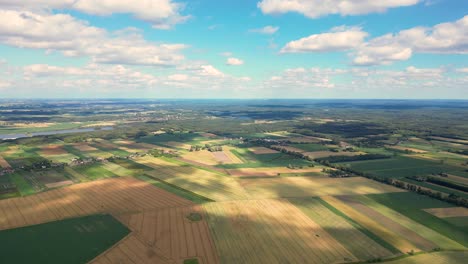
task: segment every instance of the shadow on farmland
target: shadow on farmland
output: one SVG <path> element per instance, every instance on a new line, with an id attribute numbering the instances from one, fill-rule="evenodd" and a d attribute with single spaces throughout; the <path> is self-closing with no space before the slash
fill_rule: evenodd
<path id="1" fill-rule="evenodd" d="M 336 228 L 332 230 L 324 230 L 294 206 L 285 200 L 251 200 L 249 201 L 235 201 L 206 204 L 207 221 L 217 248 L 221 263 L 338 263 L 350 261 L 374 259 L 378 257 L 387 257 L 392 255 L 389 251 L 372 252 L 370 247 L 364 243 L 358 244 L 352 240 L 355 230 L 350 229 Z M 338 241 L 330 235 L 332 231 L 342 237 L 349 237 L 349 239 Z"/>

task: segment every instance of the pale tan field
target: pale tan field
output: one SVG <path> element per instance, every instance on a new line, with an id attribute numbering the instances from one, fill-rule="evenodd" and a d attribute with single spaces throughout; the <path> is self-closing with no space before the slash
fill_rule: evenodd
<path id="1" fill-rule="evenodd" d="M 201 133 L 200 135 L 204 137 L 213 138 L 217 137 L 217 135 L 212 133 Z"/>
<path id="2" fill-rule="evenodd" d="M 416 247 L 415 250 L 420 249 L 425 251 L 429 251 L 439 247 L 438 245 L 431 241 L 423 237 L 415 231 L 400 224 L 399 219 L 392 219 L 382 214 L 376 210 L 363 204 L 349 196 L 343 196 L 339 198 L 339 199 L 348 206 L 377 222 L 388 229 L 393 233 L 408 241 Z M 385 239 L 385 237 L 382 238 Z"/>
<path id="3" fill-rule="evenodd" d="M 249 148 L 249 151 L 253 152 L 253 153 L 258 155 L 265 154 L 272 154 L 279 153 L 279 151 L 264 147 L 251 147 L 253 148 Z"/>
<path id="4" fill-rule="evenodd" d="M 237 164 L 243 162 L 229 150 L 233 147 L 223 146 L 223 151 L 215 152 L 211 152 L 207 150 L 203 150 L 190 152 L 187 152 L 181 155 L 182 158 L 188 160 L 207 165 L 212 165 L 210 166 L 221 164 Z"/>
<path id="5" fill-rule="evenodd" d="M 278 175 L 278 173 L 282 174 L 297 173 L 303 173 L 314 172 L 319 173 L 321 172 L 323 167 L 308 167 L 301 169 L 290 169 L 286 167 L 265 167 L 263 168 L 248 168 L 232 169 L 228 169 L 226 170 L 230 175 L 238 177 L 247 176 L 269 176 L 273 177 Z"/>
<path id="6" fill-rule="evenodd" d="M 57 220 L 93 214 L 102 213 L 111 213 L 115 214 L 141 211 L 162 208 L 193 205 L 191 202 L 141 181 L 128 177 L 123 178 L 114 178 L 72 185 L 72 186 L 52 190 L 25 197 L 0 200 L 0 230 L 43 223 Z"/>
<path id="7" fill-rule="evenodd" d="M 55 123 L 40 122 L 36 123 L 37 122 L 33 123 L 14 123 L 10 126 L 17 128 L 43 128 L 51 126 L 55 124 Z"/>
<path id="8" fill-rule="evenodd" d="M 70 180 L 67 180 L 58 182 L 50 183 L 48 183 L 44 185 L 48 188 L 53 188 L 60 187 L 73 184 L 74 182 Z"/>
<path id="9" fill-rule="evenodd" d="M 86 143 L 76 143 L 71 145 L 73 146 L 73 147 L 78 150 L 84 152 L 98 151 L 98 149 L 91 146 Z"/>
<path id="10" fill-rule="evenodd" d="M 115 245 L 101 254 L 89 263 L 92 264 L 111 264 L 120 263 L 125 264 L 129 263 L 136 264 L 174 264 L 178 263 L 172 260 L 161 252 L 157 251 L 152 247 L 140 239 L 134 234 L 132 233 L 120 241 Z"/>
<path id="11" fill-rule="evenodd" d="M 468 251 L 447 251 L 445 252 L 437 252 L 418 255 L 392 261 L 386 262 L 384 263 L 388 264 L 465 264 L 468 257 Z"/>
<path id="12" fill-rule="evenodd" d="M 0 168 L 7 168 L 11 167 L 9 163 L 1 156 L 0 157 Z"/>
<path id="13" fill-rule="evenodd" d="M 318 158 L 328 157 L 333 156 L 354 156 L 358 155 L 365 154 L 364 152 L 343 152 L 321 151 L 316 151 L 312 152 L 308 152 L 302 153 L 305 155 L 313 159 Z"/>
<path id="14" fill-rule="evenodd" d="M 308 136 L 305 136 L 301 137 L 292 137 L 287 139 L 293 143 L 299 142 L 316 143 L 322 141 L 328 141 L 326 142 L 332 141 L 331 139 L 316 137 Z"/>
<path id="15" fill-rule="evenodd" d="M 216 173 L 188 166 L 184 166 L 160 159 L 147 156 L 134 160 L 137 162 L 146 165 L 155 169 L 154 171 L 146 172 L 146 174 L 175 185 L 216 201 L 220 201 L 241 199 L 245 199 L 249 196 L 236 180 L 225 175 L 221 175 Z"/>
<path id="16" fill-rule="evenodd" d="M 431 136 L 432 139 L 443 141 L 452 142 L 457 143 L 468 144 L 468 140 L 456 139 L 441 137 L 435 136 Z"/>
<path id="17" fill-rule="evenodd" d="M 160 143 L 163 144 L 167 146 L 175 148 L 179 148 L 183 149 L 188 150 L 191 148 L 191 145 L 179 142 L 174 141 L 170 141 L 168 142 Z"/>
<path id="18" fill-rule="evenodd" d="M 411 219 L 403 215 L 398 212 L 391 209 L 365 196 L 354 196 L 352 197 L 346 197 L 349 199 L 353 199 L 362 203 L 378 212 L 388 218 L 392 220 L 432 242 L 440 248 L 445 249 L 466 249 L 464 246 L 453 240 L 439 233 L 434 230 Z"/>
<path id="19" fill-rule="evenodd" d="M 64 154 L 68 154 L 69 153 L 65 150 L 59 145 L 49 145 L 41 148 L 40 153 L 40 155 L 49 156 L 60 155 Z"/>
<path id="20" fill-rule="evenodd" d="M 278 147 L 287 151 L 301 153 L 307 152 L 306 151 L 295 147 L 287 146 L 282 146 L 278 145 L 273 147 Z"/>
<path id="21" fill-rule="evenodd" d="M 321 197 L 323 200 L 360 224 L 376 235 L 380 237 L 389 243 L 402 252 L 406 253 L 412 251 L 417 252 L 421 251 L 415 245 L 403 238 L 396 234 L 391 230 L 381 224 L 375 220 L 358 211 L 336 198 L 331 196 L 327 196 L 325 197 Z"/>
<path id="22" fill-rule="evenodd" d="M 448 177 L 449 180 L 460 183 L 467 185 L 468 185 L 468 178 L 464 177 L 457 176 L 455 175 L 449 174 Z"/>
<path id="23" fill-rule="evenodd" d="M 117 217 L 120 221 L 129 227 L 138 238 L 155 251 L 174 261 L 174 263 L 181 263 L 186 259 L 197 258 L 200 263 L 218 263 L 218 259 L 215 246 L 212 240 L 208 226 L 205 220 L 205 214 L 203 210 L 200 206 L 169 208 L 134 214 L 124 214 Z M 187 217 L 191 213 L 199 213 L 203 219 L 200 221 L 194 222 L 190 221 Z"/>
<path id="24" fill-rule="evenodd" d="M 91 124 L 85 125 L 82 127 L 98 127 L 111 126 L 115 126 L 116 124 L 116 122 L 112 121 L 105 121 L 103 122 L 99 122 Z"/>
<path id="25" fill-rule="evenodd" d="M 259 198 L 295 197 L 311 197 L 331 195 L 373 194 L 377 193 L 398 192 L 402 192 L 402 190 L 392 186 L 382 184 L 362 177 L 342 178 L 326 178 L 304 177 L 284 177 L 280 178 L 268 178 L 246 179 L 240 179 L 239 181 L 242 185 L 252 197 Z"/>
<path id="26" fill-rule="evenodd" d="M 438 208 L 424 209 L 424 211 L 425 211 L 436 216 L 440 218 L 453 217 L 468 217 L 468 209 L 464 207 L 451 207 L 449 208 Z"/>
<path id="27" fill-rule="evenodd" d="M 406 150 L 416 153 L 426 153 L 427 151 L 415 148 L 408 147 L 402 146 L 385 146 L 388 148 L 402 151 L 406 151 Z"/>
<path id="28" fill-rule="evenodd" d="M 335 214 L 316 199 L 304 198 L 293 198 L 289 200 L 309 217 L 327 231 L 331 229 L 330 234 L 336 238 L 339 242 L 358 258 L 363 261 L 372 259 L 389 257 L 394 254 L 380 245 L 363 233 L 343 218 Z"/>
<path id="29" fill-rule="evenodd" d="M 209 203 L 204 205 L 208 215 L 207 219 L 220 259 L 220 263 L 328 263 L 339 263 L 347 261 L 357 261 L 356 257 L 331 236 L 322 228 L 289 202 L 285 200 L 250 200 L 248 201 L 236 201 Z"/>

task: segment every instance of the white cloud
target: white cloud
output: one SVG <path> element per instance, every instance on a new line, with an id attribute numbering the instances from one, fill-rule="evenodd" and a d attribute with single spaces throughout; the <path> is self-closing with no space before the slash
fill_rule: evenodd
<path id="1" fill-rule="evenodd" d="M 463 73 L 468 73 L 468 68 L 460 68 L 455 70 L 458 72 Z"/>
<path id="2" fill-rule="evenodd" d="M 468 15 L 452 23 L 451 22 L 438 24 L 432 27 L 417 27 L 401 31 L 395 34 L 388 34 L 365 41 L 368 34 L 360 28 L 343 26 L 334 28 L 326 33 L 311 35 L 307 37 L 289 42 L 281 49 L 281 53 L 331 52 L 332 51 L 349 51 L 354 65 L 368 66 L 373 65 L 385 65 L 398 61 L 409 60 L 414 53 L 458 54 L 468 54 Z"/>
<path id="3" fill-rule="evenodd" d="M 275 34 L 279 29 L 279 27 L 271 26 L 270 25 L 262 28 L 254 29 L 249 30 L 249 32 L 262 34 L 269 35 Z"/>
<path id="4" fill-rule="evenodd" d="M 421 0 L 329 0 L 325 1 L 321 0 L 263 0 L 257 4 L 257 5 L 264 14 L 282 14 L 290 12 L 296 12 L 304 15 L 310 18 L 316 18 L 332 14 L 347 15 L 356 15 L 372 13 L 380 13 L 386 11 L 387 9 L 405 6 L 409 6 L 417 4 Z"/>
<path id="5" fill-rule="evenodd" d="M 39 49 L 62 52 L 66 56 L 89 56 L 95 63 L 128 64 L 164 66 L 177 64 L 185 58 L 180 52 L 187 46 L 181 44 L 158 44 L 146 41 L 136 29 L 128 29 L 112 33 L 100 28 L 89 26 L 87 22 L 75 19 L 69 15 L 63 14 L 34 13 L 27 11 L 0 10 L 0 43 L 17 47 Z"/>
<path id="6" fill-rule="evenodd" d="M 331 32 L 311 35 L 307 37 L 287 43 L 281 50 L 281 53 L 291 53 L 316 52 L 343 51 L 358 47 L 363 43 L 365 38 L 368 34 L 359 28 L 347 28 L 341 27 L 332 29 Z"/>
<path id="7" fill-rule="evenodd" d="M 227 59 L 226 63 L 227 65 L 236 66 L 243 65 L 244 63 L 244 61 L 240 59 L 232 57 L 231 57 Z"/>
<path id="8" fill-rule="evenodd" d="M 190 17 L 181 15 L 184 5 L 170 0 L 85 0 L 24 0 L 20 1 L 16 0 L 0 0 L 0 7 L 7 8 L 14 8 L 24 10 L 42 10 L 57 9 L 76 10 L 85 13 L 95 15 L 105 16 L 113 14 L 130 14 L 139 19 L 151 23 L 154 28 L 163 29 L 168 29 L 177 24 L 185 22 Z"/>
<path id="9" fill-rule="evenodd" d="M 408 60 L 414 53 L 430 53 L 453 54 L 468 54 L 468 15 L 454 22 L 443 23 L 430 27 L 417 27 L 401 31 L 396 34 L 389 34 L 375 38 L 366 43 L 357 49 L 354 55 L 354 64 L 359 65 L 366 65 L 387 64 L 396 61 Z"/>

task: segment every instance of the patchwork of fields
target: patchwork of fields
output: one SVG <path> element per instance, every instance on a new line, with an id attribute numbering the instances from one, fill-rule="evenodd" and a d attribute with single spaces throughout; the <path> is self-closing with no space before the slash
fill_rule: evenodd
<path id="1" fill-rule="evenodd" d="M 67 163 L 77 159 L 99 158 L 99 162 L 93 162 L 77 165 L 34 170 L 18 170 L 3 179 L 6 183 L 13 183 L 19 197 L 0 200 L 0 233 L 47 223 L 65 223 L 79 217 L 109 215 L 131 233 L 111 238 L 104 234 L 95 242 L 97 248 L 87 260 L 94 263 L 338 263 L 394 260 L 388 263 L 422 263 L 431 259 L 445 263 L 460 263 L 468 250 L 467 209 L 436 200 L 362 177 L 331 178 L 328 173 L 335 169 L 311 160 L 304 159 L 260 145 L 243 142 L 232 144 L 230 140 L 208 133 L 162 134 L 142 137 L 135 141 L 125 139 L 111 140 L 97 139 L 79 143 L 50 143 L 39 147 L 10 146 L 0 149 L 0 166 L 26 166 L 44 160 Z M 360 172 L 411 181 L 405 177 L 426 175 L 443 172 L 448 173 L 447 180 L 463 184 L 467 178 L 462 167 L 417 156 L 429 150 L 409 149 L 419 154 L 403 154 L 381 159 L 336 163 Z M 314 158 L 337 156 L 354 156 L 367 153 L 375 153 L 364 148 L 345 152 L 341 146 L 350 147 L 347 143 L 281 132 L 254 134 L 255 138 L 272 138 L 288 142 L 285 150 L 304 154 Z M 206 147 L 197 151 L 188 151 L 193 146 L 209 144 L 222 144 L 222 151 L 210 152 Z M 405 146 L 380 150 L 385 154 L 392 150 L 403 151 Z M 158 156 L 144 153 L 155 149 L 164 151 Z M 83 253 L 90 249 L 83 245 Z"/>

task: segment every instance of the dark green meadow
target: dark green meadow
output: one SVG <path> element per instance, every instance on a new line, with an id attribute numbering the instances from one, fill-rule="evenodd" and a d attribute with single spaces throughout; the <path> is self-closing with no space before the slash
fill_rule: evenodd
<path id="1" fill-rule="evenodd" d="M 109 215 L 96 215 L 53 222 L 37 225 L 0 231 L 0 263 L 13 263 L 24 264 L 37 263 L 60 264 L 80 264 L 88 262 L 126 236 L 129 232 L 128 228 Z"/>

